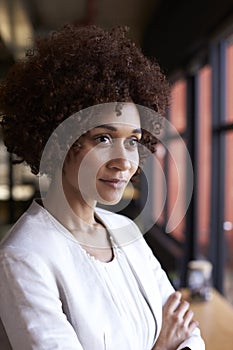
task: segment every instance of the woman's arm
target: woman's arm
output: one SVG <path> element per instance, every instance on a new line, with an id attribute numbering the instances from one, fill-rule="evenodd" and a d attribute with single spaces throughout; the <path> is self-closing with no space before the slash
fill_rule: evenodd
<path id="1" fill-rule="evenodd" d="M 185 301 L 181 301 L 181 293 L 177 292 L 171 294 L 168 300 L 163 308 L 163 315 L 161 331 L 155 345 L 152 350 L 175 350 L 179 347 L 182 342 L 191 337 L 194 330 L 197 326 L 197 322 L 193 320 L 193 312 L 189 308 L 189 303 Z"/>
<path id="2" fill-rule="evenodd" d="M 37 350 L 45 349 L 68 350 L 81 350 L 83 349 L 72 326 L 68 321 L 63 311 L 55 279 L 49 268 L 39 257 L 27 252 L 16 252 L 10 250 L 0 253 L 0 317 L 7 333 L 11 345 L 14 350 Z"/>
<path id="3" fill-rule="evenodd" d="M 158 261 L 151 251 L 150 256 L 150 262 L 156 278 L 162 300 L 163 308 L 163 313 L 162 328 L 158 339 L 153 350 L 174 350 L 181 350 L 189 347 L 192 350 L 204 350 L 205 346 L 204 342 L 200 335 L 200 331 L 196 322 L 192 320 L 193 314 L 189 309 L 189 305 L 187 302 L 181 301 L 181 293 L 175 292 L 166 274 Z M 173 343 L 168 346 L 168 339 Z M 179 342 L 177 338 L 180 338 Z"/>

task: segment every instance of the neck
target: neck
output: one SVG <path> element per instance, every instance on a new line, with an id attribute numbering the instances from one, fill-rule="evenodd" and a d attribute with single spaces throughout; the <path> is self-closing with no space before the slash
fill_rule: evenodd
<path id="1" fill-rule="evenodd" d="M 62 182 L 62 177 L 56 176 L 52 181 L 50 187 L 44 200 L 43 201 L 44 206 L 66 229 L 70 231 L 80 244 L 86 247 L 86 250 L 93 254 L 93 250 L 100 250 L 100 255 L 100 259 L 109 260 L 109 256 L 103 258 L 101 254 L 106 254 L 106 248 L 112 247 L 109 239 L 109 235 L 104 225 L 98 220 L 96 220 L 94 211 L 96 202 L 91 203 L 86 203 L 79 192 L 64 181 Z M 112 256 L 112 250 L 111 252 L 111 258 Z"/>
<path id="2" fill-rule="evenodd" d="M 43 203 L 46 209 L 59 221 L 68 229 L 72 232 L 72 231 L 77 229 L 85 230 L 89 227 L 90 228 L 96 226 L 97 222 L 96 222 L 94 209 L 95 209 L 96 202 L 88 203 L 84 201 L 80 193 L 77 189 L 72 188 L 64 181 L 62 181 L 62 175 L 57 174 L 52 181 L 49 189 Z"/>

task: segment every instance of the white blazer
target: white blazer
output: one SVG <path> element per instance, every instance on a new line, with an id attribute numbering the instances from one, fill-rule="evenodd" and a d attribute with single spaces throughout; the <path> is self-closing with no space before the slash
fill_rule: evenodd
<path id="1" fill-rule="evenodd" d="M 93 275 L 93 271 L 83 258 L 77 241 L 56 219 L 37 203 L 33 202 L 30 208 L 19 220 L 1 244 L 0 253 L 0 350 L 124 350 L 145 350 L 143 349 L 129 349 L 123 345 L 119 346 L 119 341 L 113 342 L 113 338 L 117 340 L 121 335 L 120 330 L 112 329 L 110 321 L 114 315 L 108 315 L 108 307 L 110 299 L 103 297 L 103 289 L 98 276 Z M 169 296 L 174 290 L 159 263 L 146 243 L 137 226 L 129 218 L 96 208 L 96 214 L 103 222 L 118 245 L 125 254 L 142 292 L 156 320 L 157 338 L 161 328 L 162 318 L 162 307 Z M 205 346 L 197 328 L 191 337 L 181 344 L 177 350 L 187 347 L 194 350 L 204 350 Z"/>

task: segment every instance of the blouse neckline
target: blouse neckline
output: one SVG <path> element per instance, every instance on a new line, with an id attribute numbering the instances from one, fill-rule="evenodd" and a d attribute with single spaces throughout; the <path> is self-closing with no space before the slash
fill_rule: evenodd
<path id="1" fill-rule="evenodd" d="M 117 246 L 115 242 L 108 229 L 103 221 L 95 211 L 95 215 L 97 218 L 105 227 L 109 236 L 113 253 L 113 258 L 109 261 L 103 261 L 97 258 L 93 255 L 88 252 L 81 244 L 71 232 L 61 223 L 41 204 L 40 203 L 40 199 L 35 199 L 33 202 L 33 206 L 42 211 L 47 217 L 53 226 L 55 226 L 58 231 L 62 234 L 68 239 L 74 242 L 88 259 L 93 262 L 99 263 L 104 265 L 107 264 L 107 265 L 112 263 L 116 260 L 117 256 Z"/>

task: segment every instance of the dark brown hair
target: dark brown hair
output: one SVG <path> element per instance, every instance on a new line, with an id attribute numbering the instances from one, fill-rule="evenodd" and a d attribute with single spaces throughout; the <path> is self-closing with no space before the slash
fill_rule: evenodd
<path id="1" fill-rule="evenodd" d="M 127 28 L 119 27 L 108 30 L 94 26 L 86 26 L 80 27 L 73 25 L 68 25 L 44 38 L 37 38 L 34 49 L 27 51 L 25 59 L 18 62 L 13 66 L 0 86 L 0 110 L 3 116 L 1 123 L 4 141 L 8 151 L 14 153 L 20 161 L 24 161 L 30 166 L 33 173 L 38 174 L 42 152 L 47 141 L 54 130 L 60 123 L 74 113 L 93 105 L 110 102 L 132 102 L 149 108 L 163 115 L 168 104 L 169 85 L 157 62 L 146 58 L 141 51 L 126 35 Z M 148 131 L 144 130 L 141 143 L 153 152 L 155 140 Z M 47 169 L 48 175 L 51 170 Z M 156 122 L 151 120 L 152 124 Z"/>

